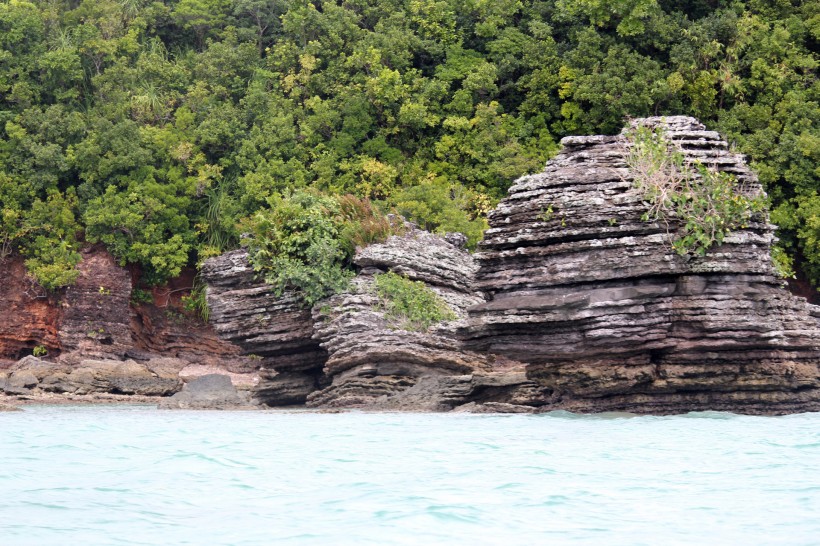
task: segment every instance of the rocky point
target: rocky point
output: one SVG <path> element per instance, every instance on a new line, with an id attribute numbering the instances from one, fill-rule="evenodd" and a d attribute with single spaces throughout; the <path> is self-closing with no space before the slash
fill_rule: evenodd
<path id="1" fill-rule="evenodd" d="M 776 275 L 770 257 L 775 232 L 765 212 L 758 212 L 702 255 L 677 253 L 670 244 L 682 228 L 680 220 L 646 221 L 649 204 L 628 162 L 631 141 L 625 134 L 564 138 L 561 151 L 541 172 L 519 178 L 489 217 L 490 227 L 475 254 L 465 251 L 459 233 L 441 237 L 414 228 L 357 251 L 352 264 L 357 272 L 348 289 L 307 308 L 297 293 L 279 294 L 256 277 L 244 248 L 207 260 L 201 269 L 211 313 L 209 325 L 183 320 L 158 304 L 130 302 L 133 277 L 98 246 L 85 249 L 78 283 L 61 294 L 46 294 L 26 278 L 20 257 L 0 263 L 6 281 L 0 288 L 0 389 L 22 399 L 36 393 L 168 396 L 164 408 L 239 408 L 302 405 L 314 408 L 357 408 L 381 410 L 499 412 L 540 412 L 560 409 L 583 412 L 620 411 L 661 414 L 705 410 L 774 414 L 820 410 L 820 309 L 791 294 Z M 634 124 L 659 129 L 686 160 L 732 175 L 737 192 L 762 197 L 763 190 L 741 155 L 733 153 L 721 136 L 689 117 L 635 119 Z M 390 271 L 422 283 L 450 307 L 452 319 L 427 328 L 410 328 L 391 317 L 375 287 L 377 276 Z"/>

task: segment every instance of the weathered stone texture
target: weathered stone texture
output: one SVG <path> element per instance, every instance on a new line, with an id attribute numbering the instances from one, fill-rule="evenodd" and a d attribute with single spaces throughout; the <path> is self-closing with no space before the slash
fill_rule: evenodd
<path id="1" fill-rule="evenodd" d="M 64 358 L 74 362 L 87 358 L 122 358 L 131 346 L 130 311 L 131 277 L 127 270 L 118 266 L 113 257 L 101 247 L 91 247 L 83 251 L 81 261 L 77 268 L 81 272 L 75 284 L 66 288 L 62 303 L 62 315 L 59 332 Z"/>
<path id="2" fill-rule="evenodd" d="M 159 404 L 159 409 L 196 409 L 219 410 L 233 410 L 256 409 L 251 405 L 248 393 L 239 391 L 234 386 L 229 376 L 220 374 L 208 374 L 196 378 L 185 384 L 181 391 L 168 398 L 163 399 Z"/>
<path id="3" fill-rule="evenodd" d="M 476 388 L 472 376 L 491 371 L 492 357 L 465 350 L 454 336 L 452 324 L 441 324 L 424 331 L 409 331 L 385 317 L 384 305 L 376 294 L 374 276 L 388 270 L 423 282 L 443 299 L 459 317 L 464 317 L 466 308 L 484 300 L 470 291 L 476 267 L 470 254 L 443 238 L 414 228 L 402 236 L 392 236 L 386 241 L 359 250 L 353 262 L 362 269 L 347 292 L 330 298 L 314 308 L 315 336 L 329 354 L 324 372 L 330 385 L 308 397 L 309 405 L 317 407 L 360 407 L 429 410 L 449 409 L 468 400 Z M 405 391 L 418 394 L 405 396 Z"/>
<path id="4" fill-rule="evenodd" d="M 0 368 L 8 367 L 23 356 L 32 354 L 35 347 L 41 346 L 53 354 L 59 354 L 60 344 L 58 333 L 60 310 L 55 301 L 35 282 L 27 276 L 23 258 L 19 255 L 7 257 L 0 261 Z"/>
<path id="5" fill-rule="evenodd" d="M 523 177 L 513 185 L 508 196 L 490 215 L 490 226 L 478 254 L 477 287 L 488 294 L 489 302 L 470 308 L 470 319 L 459 332 L 472 350 L 508 356 L 528 364 L 527 375 L 543 389 L 542 408 L 584 411 L 625 410 L 655 414 L 710 409 L 760 413 L 780 413 L 820 409 L 820 332 L 817 308 L 788 293 L 774 275 L 769 253 L 774 231 L 764 214 L 756 215 L 746 228 L 735 231 L 704 256 L 680 256 L 671 249 L 667 226 L 641 220 L 647 208 L 633 182 L 625 160 L 627 141 L 622 136 L 568 137 L 560 154 L 540 174 Z M 729 151 L 726 143 L 691 117 L 638 120 L 651 126 L 661 124 L 688 157 L 736 175 L 741 190 L 753 194 L 763 191 L 741 157 Z"/>
<path id="6" fill-rule="evenodd" d="M 207 260 L 202 268 L 202 277 L 208 283 L 207 298 L 211 313 L 211 322 L 220 337 L 241 347 L 244 353 L 258 358 L 260 369 L 260 380 L 256 393 L 260 400 L 271 405 L 284 405 L 304 402 L 309 391 L 314 390 L 327 354 L 313 338 L 313 323 L 310 311 L 295 294 L 276 295 L 270 286 L 256 279 L 245 249 L 241 249 Z M 288 381 L 282 382 L 281 374 L 287 374 Z M 299 389 L 296 384 L 305 386 Z"/>
<path id="7" fill-rule="evenodd" d="M 83 360 L 76 363 L 53 362 L 28 356 L 15 363 L 9 370 L 9 374 L 3 387 L 5 394 L 14 395 L 27 395 L 37 391 L 85 395 L 96 393 L 108 393 L 150 396 L 167 396 L 179 390 L 181 383 L 176 370 L 168 366 L 164 359 L 160 359 L 156 362 L 138 363 L 132 360 Z"/>

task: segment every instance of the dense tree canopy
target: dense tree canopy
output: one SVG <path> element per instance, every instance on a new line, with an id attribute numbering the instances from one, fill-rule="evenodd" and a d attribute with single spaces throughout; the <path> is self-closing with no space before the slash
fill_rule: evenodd
<path id="1" fill-rule="evenodd" d="M 120 261 L 140 264 L 154 283 L 238 242 L 240 223 L 300 189 L 368 198 L 386 210 L 396 210 L 430 229 L 465 231 L 475 243 L 484 225 L 483 216 L 517 176 L 540 168 L 564 135 L 617 132 L 627 116 L 691 114 L 722 133 L 750 158 L 772 198 L 773 219 L 781 226 L 782 244 L 814 281 L 820 281 L 820 97 L 817 68 L 820 45 L 820 3 L 792 0 L 169 0 L 3 0 L 0 11 L 0 256 L 19 249 L 35 277 L 52 289 L 72 282 L 82 242 L 103 242 Z"/>

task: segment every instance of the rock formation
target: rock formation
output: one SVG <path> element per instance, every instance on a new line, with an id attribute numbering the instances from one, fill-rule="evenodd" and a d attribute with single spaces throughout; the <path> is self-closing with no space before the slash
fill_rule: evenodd
<path id="1" fill-rule="evenodd" d="M 417 410 L 443 410 L 464 403 L 477 388 L 474 376 L 491 372 L 491 357 L 462 349 L 449 324 L 445 323 L 424 331 L 405 330 L 388 319 L 374 286 L 374 275 L 389 271 L 423 282 L 453 309 L 457 315 L 464 316 L 466 308 L 484 301 L 470 291 L 476 264 L 468 253 L 442 238 L 420 230 L 411 230 L 403 235 L 390 237 L 386 242 L 371 245 L 358 251 L 353 262 L 362 269 L 348 291 L 333 297 L 314 308 L 315 336 L 329 355 L 323 370 L 331 385 L 309 396 L 308 403 L 314 407 L 344 407 L 413 408 Z M 423 393 L 408 402 L 405 391 Z"/>
<path id="2" fill-rule="evenodd" d="M 59 354 L 58 322 L 60 314 L 60 309 L 55 300 L 41 287 L 27 276 L 24 261 L 21 256 L 12 256 L 0 261 L 0 337 L 0 363 L 4 358 L 10 363 L 32 353 L 35 348 L 39 346 L 51 353 Z"/>
<path id="3" fill-rule="evenodd" d="M 157 304 L 129 304 L 133 278 L 99 246 L 84 250 L 79 283 L 61 294 L 45 294 L 26 278 L 20 257 L 0 262 L 0 272 L 8 281 L 0 285 L 0 390 L 10 397 L 28 398 L 37 393 L 170 395 L 191 384 L 163 405 L 176 408 L 247 407 L 248 397 L 233 387 L 241 383 L 259 403 L 271 406 L 305 404 L 309 407 L 431 411 L 530 412 L 560 409 L 585 412 L 626 411 L 663 414 L 705 409 L 772 414 L 820 410 L 820 309 L 789 293 L 775 274 L 769 257 L 774 228 L 760 212 L 704 255 L 678 255 L 669 244 L 681 222 L 649 222 L 642 219 L 648 208 L 627 164 L 629 140 L 623 135 L 564 138 L 562 151 L 540 173 L 520 178 L 489 217 L 490 227 L 475 256 L 463 251 L 463 238 L 454 233 L 442 238 L 416 229 L 358 250 L 354 260 L 357 274 L 348 290 L 306 309 L 296 293 L 279 294 L 256 278 L 244 249 L 207 260 L 202 269 L 211 313 L 211 326 L 191 322 L 164 300 Z M 740 192 L 763 194 L 755 176 L 719 136 L 691 118 L 671 117 L 635 121 L 653 127 L 661 126 L 688 159 L 734 175 Z M 388 315 L 374 287 L 377 275 L 391 271 L 422 282 L 444 300 L 457 318 L 422 331 L 409 330 Z M 30 355 L 47 351 L 47 361 Z"/>
<path id="4" fill-rule="evenodd" d="M 39 391 L 46 392 L 83 395 L 99 393 L 127 394 L 146 396 L 165 396 L 176 392 L 181 386 L 181 382 L 173 367 L 161 358 L 149 363 L 138 363 L 132 360 L 83 360 L 75 364 L 48 361 L 31 356 L 27 356 L 16 363 L 7 371 L 0 387 L 7 395 L 30 395 Z"/>
<path id="5" fill-rule="evenodd" d="M 145 396 L 167 396 L 179 390 L 186 379 L 214 371 L 226 372 L 247 388 L 254 379 L 257 362 L 241 355 L 238 347 L 219 339 L 211 327 L 187 316 L 166 301 L 163 308 L 147 303 L 137 305 L 130 301 L 133 281 L 131 272 L 117 264 L 111 255 L 98 245 L 83 249 L 78 282 L 62 291 L 48 293 L 27 277 L 21 256 L 12 256 L 0 261 L 0 273 L 4 280 L 0 285 L 0 392 L 10 396 L 30 397 L 50 393 L 69 395 L 123 394 Z"/>
<path id="6" fill-rule="evenodd" d="M 647 208 L 626 164 L 626 138 L 621 136 L 565 137 L 561 153 L 547 164 L 544 172 L 519 179 L 489 218 L 490 226 L 476 256 L 479 264 L 475 287 L 488 295 L 489 302 L 471 308 L 469 321 L 459 331 L 471 350 L 506 356 L 527 363 L 527 375 L 542 388 L 542 408 L 586 411 L 622 410 L 646 413 L 669 413 L 711 409 L 753 413 L 782 413 L 820 409 L 820 334 L 818 309 L 789 294 L 774 274 L 769 254 L 774 230 L 762 213 L 703 256 L 680 256 L 671 249 L 667 226 L 640 219 Z M 732 153 L 717 133 L 709 131 L 691 117 L 641 119 L 648 126 L 660 125 L 687 158 L 732 174 L 749 193 L 762 191 L 740 155 Z"/>
<path id="7" fill-rule="evenodd" d="M 208 374 L 187 382 L 181 391 L 168 398 L 162 400 L 159 405 L 159 409 L 214 409 L 218 410 L 255 409 L 251 404 L 248 393 L 237 390 L 228 376 L 220 374 Z"/>
<path id="8" fill-rule="evenodd" d="M 211 321 L 216 331 L 222 338 L 236 344 L 247 354 L 258 360 L 260 365 L 260 381 L 255 394 L 259 400 L 269 405 L 304 404 L 309 393 L 316 389 L 327 354 L 313 337 L 313 324 L 310 312 L 295 294 L 276 295 L 270 286 L 256 279 L 245 249 L 239 249 L 206 261 L 202 268 L 202 277 L 208 283 L 207 299 L 211 312 Z"/>
<path id="9" fill-rule="evenodd" d="M 389 321 L 374 288 L 374 275 L 389 271 L 426 283 L 462 318 L 467 307 L 485 301 L 470 291 L 476 267 L 471 255 L 460 247 L 461 238 L 450 237 L 451 241 L 413 228 L 407 233 L 359 250 L 353 262 L 361 270 L 347 291 L 321 302 L 311 310 L 305 308 L 294 294 L 277 296 L 269 286 L 255 279 L 245 251 L 239 250 L 206 261 L 202 273 L 208 284 L 208 300 L 217 333 L 258 357 L 263 367 L 254 397 L 263 403 L 274 406 L 306 403 L 312 407 L 361 407 L 387 409 L 446 410 L 480 396 L 510 398 L 506 393 L 532 383 L 521 373 L 502 377 L 492 369 L 492 357 L 463 350 L 451 325 L 444 324 L 426 331 L 408 331 Z"/>
<path id="10" fill-rule="evenodd" d="M 83 251 L 83 258 L 78 267 L 80 274 L 76 283 L 66 288 L 63 298 L 59 333 L 63 357 L 76 362 L 81 359 L 96 358 L 121 358 L 131 345 L 130 314 L 131 279 L 128 271 L 118 266 L 111 254 L 98 247 L 92 247 Z"/>

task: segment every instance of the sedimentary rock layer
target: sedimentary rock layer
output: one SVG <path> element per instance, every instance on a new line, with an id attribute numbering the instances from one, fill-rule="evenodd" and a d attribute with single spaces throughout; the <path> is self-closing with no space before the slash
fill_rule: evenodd
<path id="1" fill-rule="evenodd" d="M 0 369 L 4 359 L 9 364 L 33 352 L 35 348 L 39 346 L 53 354 L 59 354 L 60 348 L 58 329 L 60 310 L 54 298 L 27 276 L 23 258 L 19 256 L 12 256 L 0 261 L 0 323 Z"/>
<path id="2" fill-rule="evenodd" d="M 220 337 L 241 347 L 244 353 L 258 359 L 260 363 L 260 381 L 255 395 L 263 402 L 272 405 L 303 404 L 308 394 L 318 387 L 317 383 L 327 356 L 326 352 L 313 337 L 313 323 L 310 311 L 295 294 L 277 295 L 270 285 L 256 279 L 245 249 L 241 249 L 207 260 L 202 268 L 202 276 L 208 285 L 207 299 L 211 312 L 211 322 Z"/>
<path id="3" fill-rule="evenodd" d="M 477 255 L 476 287 L 488 294 L 490 301 L 470 309 L 470 318 L 459 333 L 472 350 L 508 356 L 528 364 L 527 375 L 543 389 L 542 408 L 584 411 L 624 410 L 653 413 L 716 409 L 756 413 L 780 413 L 820 409 L 820 332 L 817 308 L 788 293 L 774 274 L 769 255 L 774 230 L 763 213 L 753 216 L 746 227 L 733 232 L 704 256 L 676 254 L 669 242 L 680 225 L 643 221 L 647 206 L 626 164 L 627 140 L 622 136 L 564 138 L 562 152 L 539 174 L 523 177 L 512 186 L 508 196 L 489 216 L 490 225 Z M 761 188 L 741 157 L 731 152 L 721 138 L 690 117 L 640 119 L 649 126 L 661 126 L 689 159 L 737 176 L 738 191 L 759 195 Z"/>
<path id="4" fill-rule="evenodd" d="M 76 283 L 66 288 L 62 304 L 62 313 L 59 332 L 64 358 L 76 363 L 86 358 L 121 358 L 131 346 L 130 312 L 131 278 L 127 270 L 119 266 L 111 255 L 99 246 L 83 250 L 81 262 L 78 266 L 80 274 Z"/>
<path id="5" fill-rule="evenodd" d="M 10 370 L 0 373 L 0 389 L 8 395 L 25 397 L 47 393 L 70 395 L 130 394 L 144 396 L 165 396 L 181 388 L 183 379 L 207 372 L 227 372 L 243 386 L 253 383 L 259 363 L 254 359 L 241 356 L 239 347 L 219 339 L 212 328 L 163 300 L 162 307 L 155 303 L 134 304 L 131 300 L 133 278 L 129 270 L 120 266 L 101 245 L 83 248 L 77 283 L 49 294 L 27 275 L 22 257 L 13 255 L 0 261 L 0 363 L 0 370 Z M 176 290 L 177 295 L 191 289 L 189 278 L 184 288 Z"/>
<path id="6" fill-rule="evenodd" d="M 329 354 L 324 370 L 330 385 L 309 397 L 309 405 L 328 407 L 390 407 L 397 402 L 396 396 L 417 384 L 421 377 L 442 387 L 425 389 L 426 397 L 417 397 L 416 409 L 449 409 L 465 400 L 473 392 L 472 375 L 490 371 L 491 358 L 463 349 L 448 323 L 422 331 L 408 330 L 400 323 L 385 316 L 384 303 L 375 292 L 374 276 L 384 272 L 391 271 L 422 282 L 448 304 L 457 315 L 462 316 L 468 306 L 483 302 L 482 298 L 470 292 L 470 288 L 476 267 L 470 254 L 438 236 L 416 229 L 400 236 L 393 236 L 385 242 L 371 245 L 359 251 L 353 261 L 362 269 L 347 292 L 330 298 L 314 309 L 315 335 Z"/>

